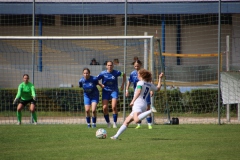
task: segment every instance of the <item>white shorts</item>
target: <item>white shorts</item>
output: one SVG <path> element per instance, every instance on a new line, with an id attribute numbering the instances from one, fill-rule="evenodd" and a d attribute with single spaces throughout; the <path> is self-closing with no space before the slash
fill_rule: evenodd
<path id="1" fill-rule="evenodd" d="M 142 104 L 137 103 L 136 105 L 135 102 L 132 108 L 132 113 L 131 111 L 130 116 L 134 116 L 132 115 L 136 112 L 141 113 L 146 111 L 147 109 L 147 104 L 145 103 L 140 103 Z"/>

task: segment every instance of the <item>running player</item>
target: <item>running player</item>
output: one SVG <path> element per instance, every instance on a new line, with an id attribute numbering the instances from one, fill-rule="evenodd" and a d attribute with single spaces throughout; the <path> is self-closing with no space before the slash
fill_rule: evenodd
<path id="1" fill-rule="evenodd" d="M 109 100 L 112 100 L 113 122 L 114 120 L 113 127 L 113 128 L 117 128 L 117 120 L 118 114 L 117 105 L 118 93 L 119 95 L 118 86 L 118 77 L 121 76 L 123 77 L 121 88 L 121 90 L 123 90 L 126 79 L 126 74 L 117 70 L 113 70 L 113 62 L 111 61 L 107 61 L 106 66 L 107 70 L 102 71 L 98 76 L 98 80 L 101 80 L 102 78 L 102 83 L 104 86 L 104 88 L 102 90 L 102 95 L 103 111 L 104 117 L 107 123 L 109 128 L 111 127 L 109 116 L 108 104 Z"/>
<path id="2" fill-rule="evenodd" d="M 91 106 L 92 108 L 92 128 L 96 128 L 97 112 L 96 114 L 97 105 L 99 101 L 99 90 L 97 89 L 97 85 L 99 85 L 103 88 L 104 86 L 98 82 L 98 81 L 97 77 L 94 77 L 90 75 L 90 71 L 88 68 L 84 68 L 83 71 L 83 76 L 79 81 L 79 87 L 82 87 L 84 91 L 84 100 L 85 110 L 86 120 L 88 128 L 91 128 L 90 110 Z"/>
<path id="3" fill-rule="evenodd" d="M 126 96 L 130 95 L 128 94 L 128 90 L 131 84 L 132 83 L 133 83 L 134 89 L 135 91 L 138 80 L 139 82 L 138 77 L 138 72 L 141 68 L 142 66 L 142 62 L 139 60 L 137 60 L 134 62 L 133 63 L 135 70 L 131 72 L 130 76 L 128 80 L 128 82 L 126 86 Z M 153 94 L 152 90 L 149 95 L 148 95 L 146 100 L 147 102 L 147 110 L 151 109 L 150 108 L 151 102 L 151 98 L 149 97 L 153 95 Z M 152 119 L 151 114 L 147 116 L 148 128 L 151 129 L 152 129 Z M 141 121 L 140 121 L 137 126 L 136 129 L 139 129 L 141 126 Z M 154 107 L 153 109 L 155 109 Z"/>
<path id="4" fill-rule="evenodd" d="M 161 79 L 163 75 L 163 73 L 162 72 L 159 76 L 158 84 L 156 87 L 155 85 L 151 83 L 152 79 L 152 74 L 148 71 L 144 69 L 140 69 L 138 72 L 138 77 L 139 81 L 135 90 L 134 96 L 130 104 L 131 107 L 132 105 L 132 111 L 128 117 L 126 118 L 124 122 L 115 135 L 110 138 L 114 140 L 118 138 L 127 128 L 129 124 L 133 121 L 137 123 L 138 122 L 143 119 L 147 116 L 153 112 L 153 110 L 149 109 L 151 110 L 146 111 L 147 107 L 147 104 L 146 99 L 150 91 L 155 91 L 160 90 L 161 86 Z"/>
<path id="5" fill-rule="evenodd" d="M 22 115 L 21 109 L 29 103 L 30 103 L 30 111 L 32 114 L 32 115 L 34 122 L 35 126 L 37 123 L 37 116 L 35 111 L 36 97 L 35 88 L 33 84 L 29 82 L 29 76 L 28 74 L 24 74 L 23 77 L 23 82 L 19 84 L 18 89 L 17 95 L 16 96 L 13 102 L 13 104 L 17 104 L 18 102 L 17 111 L 17 124 L 20 125 L 21 125 Z"/>

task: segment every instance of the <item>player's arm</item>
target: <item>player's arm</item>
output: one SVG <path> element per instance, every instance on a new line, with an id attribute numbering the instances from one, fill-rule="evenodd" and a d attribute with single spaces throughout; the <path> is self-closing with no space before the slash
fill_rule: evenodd
<path id="1" fill-rule="evenodd" d="M 130 80 L 129 82 L 128 80 L 126 87 L 126 98 L 129 94 L 128 93 L 129 88 L 131 84 Z"/>
<path id="2" fill-rule="evenodd" d="M 136 99 L 140 96 L 142 88 L 142 86 L 138 85 L 136 88 L 136 90 L 133 98 L 130 104 L 130 106 L 134 106 L 133 105 Z"/>
<path id="3" fill-rule="evenodd" d="M 124 73 L 122 73 L 123 80 L 122 81 L 121 90 L 123 90 L 124 89 L 124 85 L 126 81 L 126 74 Z"/>
<path id="4" fill-rule="evenodd" d="M 102 88 L 104 88 L 104 85 L 98 81 L 97 85 L 98 85 Z"/>
<path id="5" fill-rule="evenodd" d="M 79 88 L 82 88 L 83 86 L 82 82 L 83 81 L 79 80 Z"/>
<path id="6" fill-rule="evenodd" d="M 98 85 L 102 88 L 104 88 L 104 85 L 103 84 L 99 82 L 98 77 L 94 77 L 93 80 L 94 78 L 94 84 Z"/>
<path id="7" fill-rule="evenodd" d="M 159 75 L 158 83 L 157 87 L 157 91 L 159 91 L 161 87 L 161 78 L 162 78 L 164 74 L 162 73 L 160 74 Z"/>
<path id="8" fill-rule="evenodd" d="M 32 85 L 31 88 L 31 92 L 32 96 L 35 101 L 37 100 L 36 97 L 36 93 L 34 85 Z"/>
<path id="9" fill-rule="evenodd" d="M 31 93 L 33 97 L 36 97 L 36 93 L 34 85 L 32 85 L 31 89 Z"/>
<path id="10" fill-rule="evenodd" d="M 16 97 L 14 98 L 19 99 L 21 96 L 21 92 L 22 86 L 21 83 L 18 87 L 18 91 Z"/>
<path id="11" fill-rule="evenodd" d="M 18 87 L 18 91 L 16 96 L 13 102 L 13 104 L 17 104 L 18 101 L 21 96 L 21 87 L 22 89 L 21 83 Z"/>

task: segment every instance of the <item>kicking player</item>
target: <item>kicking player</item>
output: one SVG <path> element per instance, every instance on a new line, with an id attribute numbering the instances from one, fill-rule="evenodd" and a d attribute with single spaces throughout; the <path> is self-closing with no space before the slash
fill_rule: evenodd
<path id="1" fill-rule="evenodd" d="M 147 116 L 153 112 L 153 110 L 149 109 L 151 110 L 146 111 L 147 107 L 147 104 L 146 99 L 150 91 L 155 91 L 160 90 L 161 86 L 161 79 L 163 75 L 163 73 L 162 72 L 159 76 L 158 84 L 156 87 L 155 85 L 151 83 L 152 79 L 152 74 L 148 71 L 144 69 L 140 69 L 138 72 L 138 76 L 139 82 L 138 80 L 137 86 L 135 90 L 134 96 L 130 104 L 131 107 L 132 105 L 132 111 L 128 117 L 126 118 L 124 122 L 115 135 L 111 137 L 111 139 L 116 140 L 127 128 L 129 124 L 133 121 L 137 123 L 138 122 L 143 119 Z"/>
<path id="2" fill-rule="evenodd" d="M 21 111 L 23 107 L 30 103 L 30 111 L 32 114 L 32 115 L 34 122 L 35 126 L 37 123 L 37 116 L 35 111 L 36 97 L 35 88 L 33 84 L 29 82 L 29 76 L 28 74 L 24 74 L 23 77 L 23 82 L 19 84 L 18 89 L 17 95 L 16 96 L 13 102 L 13 104 L 17 104 L 18 102 L 17 111 L 17 124 L 20 125 L 21 125 L 22 115 Z"/>
<path id="3" fill-rule="evenodd" d="M 113 128 L 117 128 L 117 122 L 118 114 L 117 105 L 118 93 L 119 95 L 118 86 L 118 77 L 121 76 L 123 77 L 121 88 L 121 90 L 123 90 L 126 79 L 126 74 L 117 70 L 113 70 L 113 62 L 111 61 L 107 61 L 106 66 L 107 70 L 102 71 L 98 76 L 98 80 L 102 80 L 102 85 L 103 83 L 104 87 L 102 90 L 102 97 L 103 111 L 104 117 L 107 123 L 109 128 L 111 127 L 109 116 L 108 104 L 109 100 L 112 100 L 113 122 L 114 120 L 113 127 Z"/>
<path id="4" fill-rule="evenodd" d="M 132 83 L 133 83 L 134 89 L 135 91 L 138 80 L 139 82 L 138 76 L 138 72 L 141 68 L 142 66 L 142 62 L 139 60 L 137 60 L 134 62 L 133 63 L 135 70 L 131 72 L 130 76 L 128 80 L 128 82 L 126 86 L 126 96 L 130 95 L 128 94 L 128 90 L 131 84 Z M 153 95 L 153 93 L 151 90 L 150 95 L 149 93 L 146 100 L 147 102 L 147 110 L 151 109 L 150 108 L 151 102 L 151 97 L 149 97 Z M 147 116 L 148 128 L 151 129 L 152 129 L 152 119 L 151 114 Z M 141 121 L 137 123 L 137 125 L 136 129 L 139 129 L 141 126 Z M 156 111 L 156 110 L 153 106 L 152 109 Z"/>

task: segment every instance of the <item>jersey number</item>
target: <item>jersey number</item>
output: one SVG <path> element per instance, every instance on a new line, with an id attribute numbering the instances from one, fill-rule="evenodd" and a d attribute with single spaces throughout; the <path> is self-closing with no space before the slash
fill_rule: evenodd
<path id="1" fill-rule="evenodd" d="M 149 91 L 149 88 L 147 86 L 144 92 L 143 98 L 145 99 L 145 98 Z"/>

